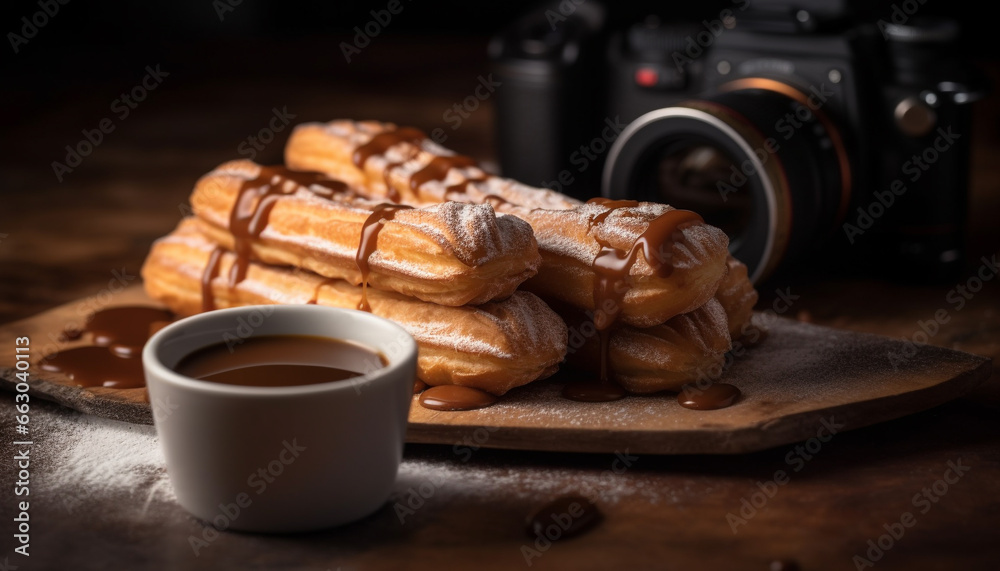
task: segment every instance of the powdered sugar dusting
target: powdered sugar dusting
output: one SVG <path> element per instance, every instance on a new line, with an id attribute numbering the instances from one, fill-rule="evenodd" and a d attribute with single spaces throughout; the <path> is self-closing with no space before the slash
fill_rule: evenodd
<path id="1" fill-rule="evenodd" d="M 112 497 L 131 492 L 137 499 L 147 503 L 153 499 L 173 502 L 175 495 L 167 477 L 164 460 L 153 426 L 129 424 L 93 416 L 60 411 L 56 414 L 36 414 L 32 416 L 32 429 L 35 434 L 44 435 L 44 440 L 39 445 L 44 455 L 41 460 L 46 470 L 33 481 L 40 495 L 60 498 L 68 510 L 72 511 L 74 504 L 85 498 L 96 495 Z"/>

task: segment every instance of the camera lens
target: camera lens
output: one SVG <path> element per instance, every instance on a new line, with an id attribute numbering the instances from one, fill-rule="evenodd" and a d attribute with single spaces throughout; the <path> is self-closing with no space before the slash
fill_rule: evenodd
<path id="1" fill-rule="evenodd" d="M 729 167 L 738 161 L 726 151 L 706 141 L 677 142 L 664 146 L 651 165 L 656 171 L 649 174 L 655 178 L 650 181 L 653 196 L 669 204 L 683 204 L 687 208 L 697 212 L 727 233 L 733 240 L 745 235 L 752 217 L 753 205 L 745 192 L 725 197 L 717 190 L 716 183 L 729 177 Z"/>
<path id="2" fill-rule="evenodd" d="M 732 254 L 749 266 L 751 278 L 758 283 L 777 268 L 780 263 L 817 246 L 830 233 L 846 211 L 850 198 L 851 166 L 840 132 L 822 109 L 824 101 L 821 92 L 800 90 L 784 83 L 764 78 L 748 78 L 725 84 L 716 95 L 649 112 L 628 125 L 612 147 L 603 175 L 602 193 L 607 197 L 656 201 L 699 212 L 706 221 L 728 232 Z"/>

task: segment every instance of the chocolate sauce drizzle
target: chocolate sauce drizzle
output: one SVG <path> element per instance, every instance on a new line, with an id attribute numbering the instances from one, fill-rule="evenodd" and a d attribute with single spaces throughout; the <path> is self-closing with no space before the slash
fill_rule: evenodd
<path id="1" fill-rule="evenodd" d="M 323 287 L 334 284 L 341 281 L 335 278 L 329 278 L 323 280 L 316 286 L 310 299 L 305 303 L 308 305 L 316 305 L 317 303 Z"/>
<path id="2" fill-rule="evenodd" d="M 396 188 L 391 184 L 390 175 L 392 170 L 417 156 L 420 152 L 419 145 L 428 137 L 423 132 L 412 128 L 398 128 L 380 133 L 356 149 L 352 157 L 353 164 L 362 171 L 367 160 L 373 156 L 383 156 L 392 146 L 405 142 L 418 146 L 405 160 L 386 164 L 382 174 L 386 189 L 386 199 L 397 204 L 402 198 Z M 432 181 L 444 181 L 452 168 L 480 167 L 473 158 L 463 155 L 441 155 L 435 157 L 428 163 L 410 177 L 409 187 L 414 196 L 419 196 L 419 189 L 426 183 Z M 469 178 L 461 182 L 447 187 L 443 195 L 444 201 L 470 202 L 467 193 L 469 184 L 486 181 L 490 178 L 487 174 Z M 490 193 L 484 195 L 483 200 L 492 205 L 495 209 L 510 202 L 499 195 Z"/>
<path id="3" fill-rule="evenodd" d="M 361 273 L 362 291 L 362 296 L 357 308 L 363 311 L 371 311 L 367 296 L 367 290 L 370 273 L 369 258 L 376 251 L 378 236 L 384 226 L 384 222 L 392 220 L 399 211 L 412 208 L 408 206 L 395 204 L 378 204 L 362 225 L 360 242 L 355 258 L 358 269 Z"/>
<path id="4" fill-rule="evenodd" d="M 141 350 L 150 336 L 164 326 L 173 321 L 173 313 L 160 308 L 140 306 L 123 306 L 105 309 L 91 314 L 81 330 L 72 330 L 73 335 L 66 336 L 78 339 L 88 332 L 91 336 L 93 345 L 66 349 L 46 356 L 39 363 L 42 370 L 65 374 L 82 387 L 139 388 L 145 385 L 141 356 Z"/>
<path id="5" fill-rule="evenodd" d="M 431 161 L 420 170 L 412 175 L 409 182 L 410 189 L 415 193 L 424 184 L 430 181 L 443 181 L 447 176 L 449 172 L 452 168 L 464 168 L 476 166 L 476 161 L 470 157 L 462 155 L 445 155 L 434 157 Z"/>
<path id="6" fill-rule="evenodd" d="M 692 385 L 685 385 L 677 396 L 678 403 L 683 407 L 695 410 L 714 410 L 728 407 L 737 402 L 741 395 L 741 391 L 733 385 L 725 383 L 715 383 L 704 389 L 700 389 Z"/>
<path id="7" fill-rule="evenodd" d="M 234 287 L 245 278 L 250 258 L 252 244 L 260 235 L 267 226 L 270 213 L 278 199 L 282 196 L 294 193 L 300 188 L 310 189 L 315 186 L 321 191 L 315 193 L 327 197 L 335 193 L 344 192 L 347 188 L 346 184 L 319 173 L 293 171 L 281 166 L 261 166 L 258 174 L 255 178 L 244 181 L 239 190 L 230 214 L 229 229 L 234 239 L 234 250 L 237 257 L 236 261 L 230 269 L 229 286 Z"/>
<path id="8" fill-rule="evenodd" d="M 425 408 L 444 411 L 455 411 L 470 410 L 487 407 L 497 402 L 497 397 L 489 393 L 475 388 L 456 385 L 440 385 L 428 388 L 421 393 L 419 403 Z"/>
<path id="9" fill-rule="evenodd" d="M 215 248 L 212 252 L 201 276 L 202 312 L 212 311 L 217 308 L 212 288 L 212 281 L 218 276 L 220 263 L 225 250 L 221 246 Z"/>
<path id="10" fill-rule="evenodd" d="M 375 135 L 366 143 L 358 147 L 354 152 L 352 158 L 353 164 L 359 169 L 363 170 L 368 159 L 375 155 L 383 156 L 391 147 L 404 142 L 419 146 L 427 137 L 426 133 L 414 128 L 405 127 L 386 131 Z M 385 182 L 387 199 L 393 202 L 399 202 L 401 198 L 398 192 L 391 183 L 389 177 L 391 171 L 415 156 L 419 152 L 418 148 L 404 160 L 387 164 L 383 170 L 383 178 Z"/>
<path id="11" fill-rule="evenodd" d="M 614 400 L 624 397 L 625 392 L 614 383 L 609 364 L 610 336 L 612 327 L 619 317 L 624 299 L 630 288 L 628 277 L 640 251 L 657 276 L 668 277 L 672 272 L 672 250 L 675 243 L 683 239 L 682 229 L 689 225 L 704 222 L 700 216 L 691 211 L 671 209 L 650 221 L 645 231 L 639 235 L 628 250 L 620 250 L 594 233 L 600 248 L 592 263 L 592 268 L 596 274 L 593 293 L 594 309 L 593 321 L 600 338 L 600 371 L 598 380 L 568 384 L 563 391 L 563 396 L 570 399 L 591 402 Z M 607 207 L 590 221 L 589 227 L 590 231 L 604 222 L 611 214 L 620 209 L 638 207 L 640 202 L 629 200 L 611 200 L 604 198 L 594 198 L 587 202 Z"/>
<path id="12" fill-rule="evenodd" d="M 229 271 L 228 285 L 231 289 L 245 279 L 249 265 L 252 245 L 267 226 L 270 213 L 276 202 L 281 196 L 291 194 L 303 187 L 319 197 L 328 198 L 347 192 L 348 188 L 346 183 L 315 172 L 294 171 L 282 166 L 261 166 L 256 177 L 244 181 L 240 186 L 229 217 L 229 231 L 233 236 L 236 259 Z M 212 281 L 218 276 L 219 266 L 224 249 L 220 247 L 213 251 L 203 271 L 201 280 L 202 292 L 202 312 L 216 309 L 212 288 Z"/>

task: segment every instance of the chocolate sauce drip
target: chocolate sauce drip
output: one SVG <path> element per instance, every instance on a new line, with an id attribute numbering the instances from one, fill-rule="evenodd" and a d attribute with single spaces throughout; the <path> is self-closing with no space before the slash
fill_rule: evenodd
<path id="1" fill-rule="evenodd" d="M 352 157 L 353 163 L 358 169 L 364 170 L 365 163 L 373 156 L 383 156 L 392 146 L 405 142 L 418 146 L 427 138 L 426 134 L 417 129 L 405 127 L 383 132 L 374 136 L 366 143 L 358 147 L 354 152 Z M 382 173 L 386 188 L 386 198 L 393 202 L 399 202 L 401 198 L 397 189 L 391 184 L 390 177 L 391 171 L 416 156 L 419 152 L 419 148 L 415 148 L 405 160 L 387 164 L 384 168 Z"/>
<path id="2" fill-rule="evenodd" d="M 608 402 L 618 400 L 626 396 L 626 392 L 620 385 L 606 380 L 594 379 L 581 380 L 569 383 L 564 387 L 561 394 L 565 398 L 572 400 L 583 402 Z"/>
<path id="3" fill-rule="evenodd" d="M 305 188 L 318 195 L 328 197 L 346 190 L 347 186 L 343 182 L 331 179 L 322 173 L 293 171 L 281 166 L 262 166 L 256 178 L 244 181 L 239 190 L 230 214 L 229 229 L 234 239 L 234 248 L 237 258 L 230 271 L 229 286 L 233 287 L 244 279 L 249 264 L 252 242 L 259 237 L 267 225 L 270 212 L 277 200 L 280 196 L 293 193 L 300 188 Z M 295 184 L 288 185 L 289 181 Z"/>
<path id="4" fill-rule="evenodd" d="M 392 184 L 390 176 L 392 170 L 404 164 L 409 158 L 400 161 L 388 163 L 383 170 L 382 174 L 386 192 L 386 199 L 393 203 L 400 203 L 402 198 L 399 192 Z"/>
<path id="5" fill-rule="evenodd" d="M 134 357 L 121 357 L 102 346 L 87 346 L 64 350 L 45 357 L 40 363 L 40 367 L 45 371 L 62 373 L 71 378 L 79 387 L 105 387 L 122 389 L 143 387 L 145 383 L 141 359 Z"/>
<path id="6" fill-rule="evenodd" d="M 461 155 L 450 155 L 446 156 L 438 156 L 434 158 L 425 166 L 420 170 L 413 174 L 410 179 L 410 189 L 415 193 L 424 184 L 430 181 L 442 181 L 446 178 L 449 171 L 453 168 L 464 168 L 476 166 L 476 161 L 470 157 Z"/>
<path id="7" fill-rule="evenodd" d="M 77 339 L 90 332 L 94 345 L 68 349 L 44 357 L 40 362 L 41 368 L 46 371 L 64 373 L 80 386 L 87 387 L 137 388 L 144 386 L 144 375 L 140 356 L 142 348 L 150 336 L 175 318 L 172 313 L 161 308 L 138 306 L 122 306 L 109 308 L 96 312 L 88 318 L 82 330 L 74 331 Z"/>
<path id="8" fill-rule="evenodd" d="M 433 159 L 423 168 L 412 175 L 410 179 L 410 188 L 415 194 L 419 194 L 420 187 L 428 181 L 442 181 L 446 179 L 449 171 L 453 168 L 464 168 L 478 166 L 475 160 L 470 157 L 461 155 L 450 155 L 448 156 L 438 156 Z M 487 175 L 469 178 L 461 182 L 447 187 L 443 195 L 444 201 L 470 202 L 467 194 L 469 184 L 489 180 Z M 508 200 L 499 195 L 490 193 L 484 195 L 483 200 L 497 209 L 504 204 L 509 204 Z"/>
<path id="9" fill-rule="evenodd" d="M 425 408 L 444 411 L 455 411 L 470 410 L 487 407 L 497 402 L 497 397 L 484 391 L 469 387 L 454 385 L 441 385 L 430 387 L 423 391 L 418 402 Z"/>
<path id="10" fill-rule="evenodd" d="M 428 385 L 419 379 L 415 379 L 413 385 L 413 393 L 414 395 L 418 394 L 427 389 Z"/>
<path id="11" fill-rule="evenodd" d="M 595 526 L 602 518 L 602 514 L 590 500 L 581 496 L 566 496 L 557 499 L 539 509 L 528 517 L 526 521 L 526 531 L 530 537 L 545 537 L 551 541 L 556 541 L 580 535 Z"/>
<path id="12" fill-rule="evenodd" d="M 167 324 L 173 321 L 174 317 L 170 311 L 153 307 L 133 306 L 124 306 L 104 309 L 92 314 L 85 324 L 84 331 L 91 333 L 95 345 L 107 347 L 114 353 L 123 357 L 139 357 L 142 348 L 151 335 Z"/>
<path id="13" fill-rule="evenodd" d="M 595 314 L 595 325 L 599 331 L 609 328 L 616 320 L 625 296 L 630 288 L 627 281 L 630 269 L 634 264 L 641 250 L 647 262 L 659 277 L 668 277 L 672 272 L 672 247 L 674 243 L 683 239 L 681 231 L 683 225 L 702 222 L 701 217 L 694 212 L 683 210 L 670 210 L 652 220 L 645 231 L 637 238 L 629 250 L 623 252 L 597 237 L 598 242 L 601 248 L 592 265 L 597 277 L 594 294 Z"/>
<path id="14" fill-rule="evenodd" d="M 400 210 L 406 210 L 412 208 L 406 205 L 378 204 L 362 225 L 359 246 L 355 258 L 356 264 L 361 274 L 362 290 L 362 296 L 358 306 L 358 310 L 370 311 L 367 295 L 368 282 L 370 273 L 369 258 L 376 251 L 378 236 L 384 226 L 384 222 L 392 220 Z"/>
<path id="15" fill-rule="evenodd" d="M 741 395 L 740 389 L 730 384 L 722 383 L 715 383 L 703 390 L 690 385 L 685 385 L 677 397 L 678 403 L 685 408 L 697 410 L 714 410 L 728 407 L 737 402 Z"/>
<path id="16" fill-rule="evenodd" d="M 404 142 L 408 142 L 415 145 L 420 145 L 427 137 L 426 133 L 414 128 L 404 127 L 383 132 L 375 135 L 366 143 L 358 147 L 354 152 L 352 157 L 353 163 L 357 168 L 362 169 L 369 158 L 376 155 L 383 155 L 391 147 Z"/>
<path id="17" fill-rule="evenodd" d="M 58 341 L 63 342 L 68 342 L 77 340 L 81 338 L 84 332 L 80 329 L 68 327 L 62 331 L 58 337 Z"/>
<path id="18" fill-rule="evenodd" d="M 587 204 L 598 204 L 606 207 L 606 210 L 598 214 L 589 222 L 588 229 L 589 230 L 604 222 L 606 218 L 619 209 L 637 207 L 640 202 L 632 200 L 614 200 L 601 197 L 596 197 L 587 201 Z"/>
<path id="19" fill-rule="evenodd" d="M 320 282 L 315 288 L 311 298 L 307 302 L 307 304 L 312 305 L 316 305 L 318 301 L 321 291 L 324 286 L 334 284 L 340 280 L 333 278 L 328 278 Z"/>
<path id="20" fill-rule="evenodd" d="M 696 213 L 684 210 L 670 210 L 650 221 L 645 231 L 639 235 L 627 251 L 620 250 L 595 235 L 601 248 L 591 265 L 596 275 L 594 294 L 594 324 L 598 331 L 607 331 L 617 319 L 625 296 L 630 288 L 628 277 L 640 250 L 658 277 L 668 277 L 672 272 L 672 245 L 683 237 L 680 231 L 684 225 L 703 221 Z M 634 207 L 639 204 L 634 201 L 610 201 L 603 198 L 590 201 L 607 206 L 607 210 L 595 217 L 590 226 L 601 224 L 616 209 Z M 609 380 L 607 361 L 609 340 L 602 338 L 602 359 L 601 380 Z"/>
<path id="21" fill-rule="evenodd" d="M 630 288 L 628 277 L 640 251 L 657 276 L 668 277 L 672 271 L 672 251 L 674 243 L 684 238 L 680 230 L 690 224 L 701 223 L 703 219 L 694 212 L 673 209 L 650 221 L 645 231 L 639 235 L 628 250 L 620 250 L 593 233 L 601 248 L 591 264 L 595 274 L 593 297 L 594 303 L 594 324 L 600 338 L 600 369 L 597 383 L 589 381 L 572 383 L 563 389 L 563 397 L 589 402 L 615 400 L 624 396 L 624 390 L 614 384 L 609 364 L 610 338 L 613 324 L 617 321 L 625 297 Z M 619 209 L 637 207 L 641 203 L 631 200 L 613 200 L 599 197 L 589 200 L 588 204 L 603 205 L 606 209 L 591 219 L 588 230 L 593 230 Z"/>
<path id="22" fill-rule="evenodd" d="M 212 252 L 201 276 L 202 312 L 213 311 L 216 307 L 215 300 L 212 288 L 212 282 L 218 276 L 220 263 L 225 249 L 221 247 L 216 247 Z"/>

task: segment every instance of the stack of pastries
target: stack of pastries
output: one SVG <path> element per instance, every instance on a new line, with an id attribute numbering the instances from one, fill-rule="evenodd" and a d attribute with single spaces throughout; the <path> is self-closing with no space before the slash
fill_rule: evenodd
<path id="1" fill-rule="evenodd" d="M 593 371 L 635 394 L 679 389 L 722 362 L 734 336 L 748 323 L 757 297 L 744 266 L 728 255 L 726 235 L 693 213 L 654 203 L 595 199 L 587 203 L 486 173 L 471 159 L 443 149 L 417 130 L 378 122 L 337 121 L 299 125 L 284 151 L 286 167 L 263 167 L 247 161 L 225 163 L 198 181 L 190 200 L 194 216 L 182 221 L 174 232 L 156 242 L 142 271 L 148 293 L 182 316 L 220 307 L 262 303 L 311 303 L 365 309 L 400 323 L 419 343 L 418 377 L 429 385 L 464 385 L 497 394 L 549 375 L 563 362 Z"/>

